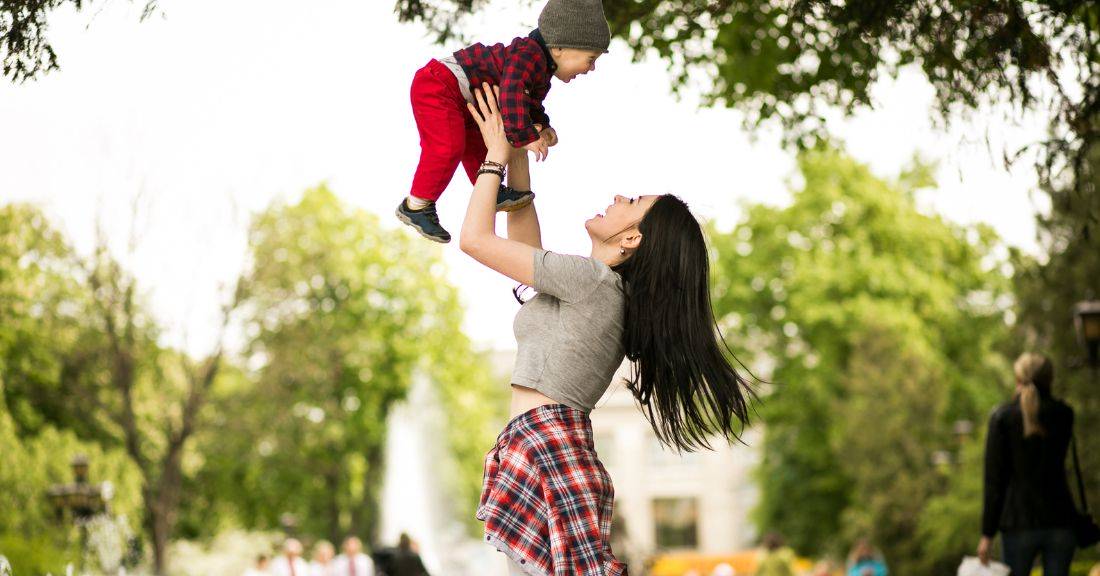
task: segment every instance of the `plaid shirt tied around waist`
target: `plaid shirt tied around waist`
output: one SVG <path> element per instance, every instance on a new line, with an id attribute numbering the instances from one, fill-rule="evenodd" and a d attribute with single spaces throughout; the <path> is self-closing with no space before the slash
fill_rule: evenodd
<path id="1" fill-rule="evenodd" d="M 476 518 L 485 522 L 485 539 L 520 565 L 530 576 L 627 576 L 627 565 L 615 559 L 610 546 L 614 491 L 610 477 L 598 459 L 593 444 L 591 422 L 587 413 L 561 404 L 538 407 L 515 418 L 506 427 L 485 459 L 483 488 Z"/>
<path id="2" fill-rule="evenodd" d="M 481 88 L 483 83 L 500 87 L 499 106 L 508 140 L 517 148 L 538 140 L 539 135 L 533 124 L 548 126 L 550 121 L 542 104 L 551 86 L 551 80 L 556 67 L 540 33 L 536 30 L 527 37 L 517 37 L 507 46 L 501 43 L 490 46 L 478 43 L 454 52 L 454 57 L 466 73 L 472 89 Z"/>

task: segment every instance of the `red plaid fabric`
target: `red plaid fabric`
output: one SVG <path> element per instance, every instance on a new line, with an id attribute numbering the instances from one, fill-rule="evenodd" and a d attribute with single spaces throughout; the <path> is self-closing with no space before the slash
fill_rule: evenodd
<path id="1" fill-rule="evenodd" d="M 499 435 L 496 446 L 486 455 L 483 488 L 476 518 L 485 522 L 486 540 L 510 557 L 532 576 L 626 576 L 628 567 L 614 558 L 610 545 L 610 531 L 614 494 L 611 479 L 595 453 L 590 419 L 585 412 L 559 404 L 538 407 L 514 418 Z"/>
<path id="2" fill-rule="evenodd" d="M 536 30 L 531 36 L 516 38 L 507 46 L 501 43 L 490 46 L 478 43 L 453 53 L 455 58 L 465 71 L 470 82 L 471 89 L 480 88 L 483 83 L 500 87 L 499 107 L 508 140 L 517 148 L 535 141 L 540 137 L 533 125 L 537 123 L 548 127 L 549 120 L 542 103 L 550 89 L 554 68 L 554 63 Z"/>

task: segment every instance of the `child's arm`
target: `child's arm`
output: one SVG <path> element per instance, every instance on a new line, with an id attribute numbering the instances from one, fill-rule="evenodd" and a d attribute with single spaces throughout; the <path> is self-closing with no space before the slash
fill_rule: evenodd
<path id="1" fill-rule="evenodd" d="M 498 237 L 495 228 L 497 191 L 501 182 L 495 174 L 481 174 L 477 178 L 463 223 L 460 236 L 460 249 L 482 264 L 522 284 L 530 286 L 534 285 L 534 247 L 516 240 Z M 478 107 L 469 106 L 471 113 L 478 124 L 485 141 L 487 151 L 486 160 L 499 163 L 509 163 L 514 150 L 505 134 L 504 124 L 494 96 L 500 89 L 490 90 L 486 83 L 482 89 L 473 90 Z"/>
<path id="2" fill-rule="evenodd" d="M 507 238 L 523 243 L 536 248 L 542 248 L 541 239 L 541 231 L 534 202 L 518 210 L 507 213 Z M 531 190 L 529 163 L 526 149 L 515 149 L 508 165 L 508 185 L 517 190 L 524 191 Z"/>
<path id="3" fill-rule="evenodd" d="M 523 49 L 517 50 L 504 62 L 499 89 L 499 110 L 507 137 L 514 147 L 527 149 L 535 154 L 538 161 L 545 159 L 548 153 L 548 147 L 535 127 L 541 117 L 548 121 L 545 113 L 533 115 L 531 108 L 532 100 L 529 94 L 538 69 L 543 66 L 545 57 L 539 49 Z"/>

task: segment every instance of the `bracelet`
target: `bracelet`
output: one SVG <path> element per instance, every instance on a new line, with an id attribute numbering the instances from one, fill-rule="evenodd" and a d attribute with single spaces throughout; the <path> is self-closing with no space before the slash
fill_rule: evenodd
<path id="1" fill-rule="evenodd" d="M 506 166 L 503 164 L 488 160 L 485 160 L 481 163 L 481 167 L 484 168 L 487 166 L 496 167 L 503 171 L 506 169 Z"/>
<path id="2" fill-rule="evenodd" d="M 494 174 L 503 181 L 504 177 L 504 171 L 502 170 L 490 168 L 482 168 L 477 172 L 477 176 L 484 174 Z"/>

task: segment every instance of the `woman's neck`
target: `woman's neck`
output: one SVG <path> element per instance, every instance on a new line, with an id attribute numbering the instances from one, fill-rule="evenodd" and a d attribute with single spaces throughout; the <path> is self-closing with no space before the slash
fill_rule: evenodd
<path id="1" fill-rule="evenodd" d="M 610 267 L 614 267 L 622 259 L 617 247 L 607 245 L 607 244 L 593 240 L 590 257 L 598 260 Z"/>

